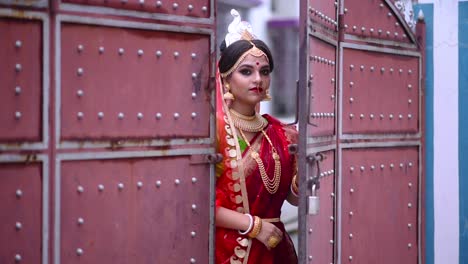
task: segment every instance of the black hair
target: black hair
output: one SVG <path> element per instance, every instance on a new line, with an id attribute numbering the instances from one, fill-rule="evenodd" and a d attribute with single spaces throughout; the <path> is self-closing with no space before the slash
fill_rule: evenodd
<path id="1" fill-rule="evenodd" d="M 273 71 L 274 65 L 273 58 L 270 50 L 266 44 L 262 40 L 255 39 L 250 42 L 246 40 L 239 40 L 226 47 L 225 41 L 223 41 L 220 47 L 221 55 L 219 62 L 219 69 L 221 73 L 227 72 L 237 61 L 245 52 L 253 47 L 252 42 L 256 47 L 264 52 L 268 58 L 270 68 L 270 72 Z"/>

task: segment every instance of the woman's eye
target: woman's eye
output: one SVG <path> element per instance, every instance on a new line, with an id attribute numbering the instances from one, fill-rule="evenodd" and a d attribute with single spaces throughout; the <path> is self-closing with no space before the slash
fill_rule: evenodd
<path id="1" fill-rule="evenodd" d="M 262 69 L 261 74 L 267 76 L 270 74 L 270 71 L 266 69 L 264 70 L 263 71 Z"/>
<path id="2" fill-rule="evenodd" d="M 251 71 L 247 69 L 243 69 L 239 72 L 241 72 L 241 74 L 246 75 L 250 75 L 251 73 Z"/>

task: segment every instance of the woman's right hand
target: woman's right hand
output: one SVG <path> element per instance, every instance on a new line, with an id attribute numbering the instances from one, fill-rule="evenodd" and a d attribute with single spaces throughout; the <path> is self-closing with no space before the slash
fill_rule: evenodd
<path id="1" fill-rule="evenodd" d="M 278 237 L 280 242 L 278 244 L 280 243 L 283 238 L 283 232 L 273 224 L 262 220 L 262 227 L 260 232 L 257 236 L 256 239 L 263 243 L 268 249 L 269 250 L 271 250 L 271 248 L 268 244 L 268 239 L 272 236 L 276 236 Z"/>

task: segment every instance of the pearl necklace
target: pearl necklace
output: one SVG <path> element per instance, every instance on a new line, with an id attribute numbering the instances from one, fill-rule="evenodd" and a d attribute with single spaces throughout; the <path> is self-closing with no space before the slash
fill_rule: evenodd
<path id="1" fill-rule="evenodd" d="M 256 113 L 252 116 L 247 116 L 243 115 L 232 109 L 230 109 L 231 116 L 235 127 L 236 127 L 241 130 L 249 132 L 257 132 L 261 131 L 267 126 L 268 122 L 265 118 L 260 115 L 261 114 Z"/>

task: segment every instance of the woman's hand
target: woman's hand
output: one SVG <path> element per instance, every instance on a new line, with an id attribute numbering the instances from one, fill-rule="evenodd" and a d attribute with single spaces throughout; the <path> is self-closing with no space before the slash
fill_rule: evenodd
<path id="1" fill-rule="evenodd" d="M 262 220 L 262 228 L 260 232 L 256 238 L 257 239 L 261 242 L 270 250 L 273 248 L 269 246 L 268 240 L 269 240 L 271 236 L 275 236 L 279 239 L 278 244 L 283 238 L 283 232 L 273 224 Z"/>

